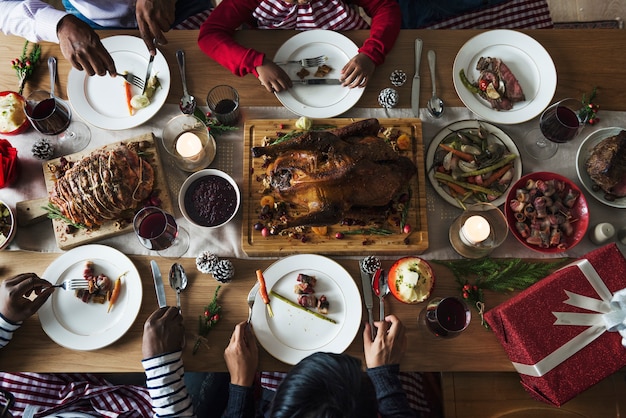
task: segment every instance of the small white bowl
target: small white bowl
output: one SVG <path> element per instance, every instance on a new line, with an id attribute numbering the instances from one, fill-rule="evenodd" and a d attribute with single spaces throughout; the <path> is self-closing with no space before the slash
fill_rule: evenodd
<path id="1" fill-rule="evenodd" d="M 227 224 L 236 214 L 239 209 L 241 201 L 241 196 L 239 188 L 237 184 L 232 177 L 222 171 L 214 169 L 204 169 L 190 175 L 185 181 L 181 187 L 178 197 L 179 207 L 184 217 L 191 223 L 198 226 L 206 228 L 216 228 Z M 227 201 L 221 209 L 227 213 L 217 213 L 214 221 L 201 215 L 198 210 L 191 206 L 191 197 L 186 195 L 193 192 L 200 185 L 203 180 L 208 182 L 212 179 L 220 182 L 219 179 L 226 180 L 227 184 L 232 186 L 232 190 L 228 189 L 227 193 L 231 194 L 227 197 Z M 208 203 L 200 208 L 210 212 L 211 210 Z M 226 185 L 222 181 L 222 186 Z"/>
<path id="2" fill-rule="evenodd" d="M 2 250 L 9 246 L 9 245 L 15 236 L 17 230 L 16 219 L 15 215 L 12 209 L 4 202 L 0 200 L 0 222 L 5 220 L 6 218 L 2 216 L 5 207 L 8 211 L 8 218 L 10 227 L 7 235 L 4 234 L 0 235 L 0 250 Z"/>

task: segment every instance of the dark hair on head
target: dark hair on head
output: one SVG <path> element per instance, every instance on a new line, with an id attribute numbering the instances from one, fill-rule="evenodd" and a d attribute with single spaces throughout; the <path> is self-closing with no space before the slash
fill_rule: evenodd
<path id="1" fill-rule="evenodd" d="M 375 390 L 368 376 L 362 370 L 361 361 L 348 355 L 321 352 L 312 354 L 301 361 L 292 368 L 278 388 L 272 403 L 270 416 L 276 418 L 296 417 L 301 418 L 311 417 L 320 418 L 338 418 L 349 417 L 360 418 L 377 417 L 377 404 Z"/>

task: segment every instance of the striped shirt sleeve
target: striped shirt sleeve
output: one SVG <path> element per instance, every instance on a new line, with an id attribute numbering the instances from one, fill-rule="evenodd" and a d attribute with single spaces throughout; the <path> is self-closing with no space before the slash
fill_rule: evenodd
<path id="1" fill-rule="evenodd" d="M 182 351 L 175 352 L 143 360 L 141 361 L 146 373 L 146 385 L 152 401 L 153 412 L 155 417 L 194 417 L 193 405 L 184 382 L 184 369 L 182 359 Z"/>
<path id="2" fill-rule="evenodd" d="M 12 338 L 13 334 L 20 326 L 21 322 L 16 324 L 9 321 L 0 313 L 0 348 L 6 346 Z"/>

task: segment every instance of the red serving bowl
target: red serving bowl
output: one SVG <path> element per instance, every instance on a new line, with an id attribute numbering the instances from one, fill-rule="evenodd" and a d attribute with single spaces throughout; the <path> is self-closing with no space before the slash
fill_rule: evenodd
<path id="1" fill-rule="evenodd" d="M 549 172 L 538 172 L 526 175 L 520 178 L 510 189 L 504 206 L 504 210 L 510 231 L 520 243 L 532 250 L 543 253 L 558 253 L 563 252 L 577 245 L 585 235 L 587 231 L 589 223 L 589 216 L 587 202 L 581 190 L 570 180 L 558 174 Z M 567 236 L 563 231 L 560 245 L 555 245 L 545 246 L 531 242 L 522 233 L 522 226 L 517 223 L 522 222 L 530 229 L 531 222 L 529 218 L 523 221 L 515 216 L 518 212 L 512 208 L 512 204 L 515 205 L 518 200 L 516 196 L 519 189 L 525 189 L 529 181 L 545 181 L 553 180 L 564 183 L 565 191 L 570 190 L 578 195 L 577 199 L 570 210 L 570 217 L 571 233 Z M 562 196 L 556 194 L 552 196 L 555 200 L 563 202 Z M 565 231 L 564 227 L 559 229 Z"/>
<path id="2" fill-rule="evenodd" d="M 17 110 L 21 113 L 23 120 L 19 126 L 15 129 L 11 131 L 0 131 L 0 134 L 5 135 L 16 135 L 21 133 L 25 131 L 30 125 L 30 123 L 23 110 L 24 105 L 26 101 L 23 96 L 22 96 L 16 92 L 10 91 L 2 91 L 0 94 L 0 99 L 11 94 L 15 95 L 15 96 L 20 103 Z"/>
<path id="3" fill-rule="evenodd" d="M 429 263 L 421 258 L 413 256 L 409 256 L 398 259 L 391 267 L 388 274 L 388 283 L 390 292 L 395 298 L 404 303 L 411 304 L 415 304 L 425 301 L 431 295 L 435 280 L 435 275 Z M 403 288 L 403 282 L 409 283 L 408 287 Z"/>

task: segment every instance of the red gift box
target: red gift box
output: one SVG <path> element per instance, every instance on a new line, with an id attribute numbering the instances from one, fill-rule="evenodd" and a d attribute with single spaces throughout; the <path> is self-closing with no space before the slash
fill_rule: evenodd
<path id="1" fill-rule="evenodd" d="M 505 302 L 486 313 L 484 317 L 493 330 L 520 375 L 522 385 L 536 399 L 559 406 L 626 365 L 626 351 L 620 332 L 626 335 L 626 296 L 626 281 L 626 261 L 616 244 L 609 244 L 588 254 L 579 260 L 557 271 Z M 623 303 L 616 301 L 621 295 Z"/>

